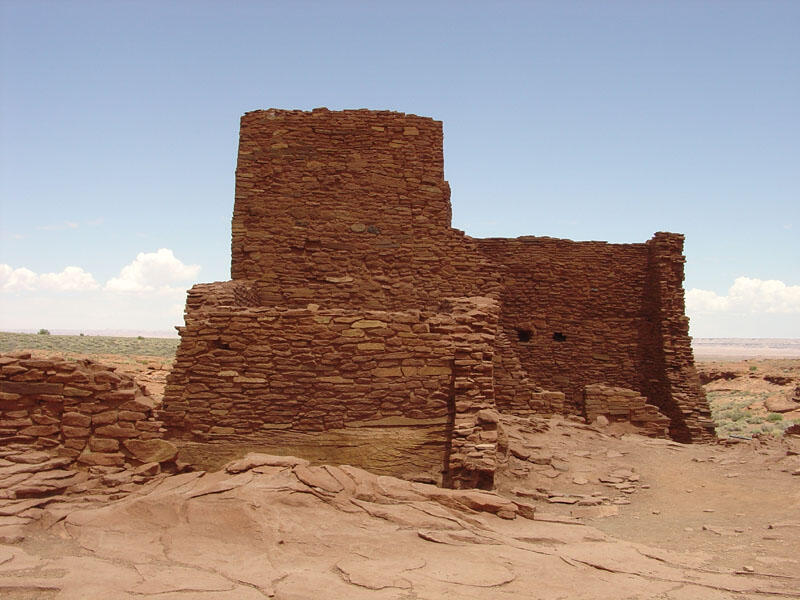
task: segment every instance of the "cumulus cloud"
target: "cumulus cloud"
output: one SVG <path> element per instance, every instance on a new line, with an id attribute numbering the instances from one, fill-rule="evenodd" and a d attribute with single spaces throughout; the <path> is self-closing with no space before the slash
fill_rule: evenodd
<path id="1" fill-rule="evenodd" d="M 726 313 L 749 314 L 763 313 L 776 314 L 787 314 L 800 313 L 800 285 L 787 285 L 779 280 L 764 280 L 746 277 L 738 277 L 728 291 L 727 295 L 720 295 L 712 291 L 700 289 L 690 289 L 686 295 L 687 313 Z"/>
<path id="2" fill-rule="evenodd" d="M 24 267 L 14 269 L 9 265 L 0 263 L 0 289 L 6 291 L 32 291 L 39 290 L 62 291 L 82 291 L 95 289 L 99 287 L 93 276 L 79 267 L 69 266 L 59 273 L 48 273 L 38 274 L 31 270 Z"/>
<path id="3" fill-rule="evenodd" d="M 0 264 L 0 327 L 15 329 L 23 328 L 36 329 L 41 327 L 71 329 L 132 329 L 165 330 L 181 323 L 186 289 L 192 284 L 200 269 L 199 265 L 187 265 L 180 261 L 171 250 L 163 248 L 155 252 L 143 252 L 103 285 L 99 284 L 91 274 L 76 266 L 70 266 L 59 272 L 39 274 L 25 267 L 15 268 L 7 264 Z"/>
<path id="4" fill-rule="evenodd" d="M 185 287 L 177 287 L 173 284 L 190 282 L 195 278 L 200 270 L 200 265 L 187 265 L 176 258 L 172 250 L 165 248 L 161 248 L 155 252 L 145 253 L 139 253 L 134 261 L 122 268 L 119 276 L 111 279 L 106 283 L 104 289 L 108 291 L 126 293 L 157 292 L 168 292 L 183 291 Z"/>

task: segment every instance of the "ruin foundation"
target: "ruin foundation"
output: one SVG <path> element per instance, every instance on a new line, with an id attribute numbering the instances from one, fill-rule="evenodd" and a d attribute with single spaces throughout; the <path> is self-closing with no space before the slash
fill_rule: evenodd
<path id="1" fill-rule="evenodd" d="M 369 425 L 407 427 L 434 422 L 443 424 L 437 468 L 443 484 L 456 487 L 492 487 L 499 435 L 497 411 L 523 416 L 559 413 L 583 414 L 611 406 L 647 424 L 643 431 L 688 442 L 713 438 L 713 424 L 694 366 L 684 309 L 682 235 L 661 232 L 645 243 L 620 245 L 536 237 L 476 240 L 451 227 L 450 189 L 443 175 L 442 124 L 429 118 L 384 111 L 316 109 L 312 112 L 272 110 L 250 112 L 242 116 L 233 219 L 231 281 L 197 285 L 189 292 L 176 362 L 168 381 L 161 418 L 172 436 L 208 440 L 242 436 L 256 442 L 282 430 L 319 431 Z"/>

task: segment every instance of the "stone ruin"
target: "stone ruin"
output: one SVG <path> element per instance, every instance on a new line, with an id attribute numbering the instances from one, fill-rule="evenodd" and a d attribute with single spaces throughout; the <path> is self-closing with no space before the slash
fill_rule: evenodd
<path id="1" fill-rule="evenodd" d="M 129 375 L 115 373 L 116 369 L 87 359 L 77 360 L 32 357 L 30 352 L 0 353 L 0 444 L 5 458 L 7 449 L 13 447 L 17 449 L 36 448 L 58 458 L 58 467 L 95 467 L 134 468 L 150 463 L 170 462 L 176 457 L 177 447 L 163 439 L 164 430 L 155 413 L 159 401 Z M 54 485 L 49 481 L 38 483 L 35 489 L 25 491 L 15 490 L 15 497 L 22 497 L 27 493 L 33 495 Z M 4 480 L 2 485 L 7 488 L 14 481 Z"/>
<path id="2" fill-rule="evenodd" d="M 316 109 L 310 112 L 272 109 L 250 112 L 242 116 L 232 228 L 231 281 L 195 285 L 189 292 L 176 362 L 168 379 L 161 416 L 170 435 L 188 440 L 245 440 L 253 444 L 279 439 L 282 432 L 320 432 L 371 427 L 409 428 L 434 422 L 440 426 L 435 452 L 443 486 L 491 488 L 503 435 L 498 412 L 525 417 L 555 413 L 628 420 L 644 427 L 644 432 L 690 443 L 714 438 L 708 406 L 694 367 L 683 294 L 683 235 L 661 232 L 645 243 L 615 244 L 536 237 L 474 239 L 451 227 L 450 189 L 443 176 L 442 123 L 425 117 L 385 111 Z"/>

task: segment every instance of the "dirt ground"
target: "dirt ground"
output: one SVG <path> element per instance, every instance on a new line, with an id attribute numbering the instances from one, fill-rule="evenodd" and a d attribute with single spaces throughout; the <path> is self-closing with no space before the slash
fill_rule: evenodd
<path id="1" fill-rule="evenodd" d="M 752 571 L 791 576 L 800 573 L 800 436 L 731 441 L 714 444 L 684 445 L 665 440 L 647 438 L 608 426 L 595 428 L 568 420 L 552 419 L 548 432 L 520 437 L 514 442 L 532 455 L 525 461 L 512 457 L 498 480 L 499 491 L 508 497 L 534 497 L 541 518 L 548 514 L 573 517 L 619 539 L 677 551 L 708 554 L 708 567 L 736 571 Z"/>

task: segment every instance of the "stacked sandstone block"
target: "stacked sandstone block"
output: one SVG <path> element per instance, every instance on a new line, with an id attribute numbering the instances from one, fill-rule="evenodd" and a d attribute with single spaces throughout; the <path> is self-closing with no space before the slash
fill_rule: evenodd
<path id="1" fill-rule="evenodd" d="M 161 417 L 173 435 L 196 439 L 228 439 L 234 436 L 269 435 L 270 430 L 322 431 L 398 417 L 416 420 L 442 419 L 460 439 L 452 445 L 452 480 L 493 480 L 496 433 L 484 434 L 484 421 L 475 416 L 482 410 L 493 408 L 492 345 L 497 325 L 497 301 L 485 298 L 459 298 L 442 301 L 439 312 L 415 310 L 387 312 L 322 309 L 314 305 L 302 309 L 235 307 L 209 307 L 188 313 L 174 367 L 168 379 Z M 442 439 L 442 452 L 446 452 L 446 440 Z"/>
<path id="2" fill-rule="evenodd" d="M 452 392 L 454 412 L 447 459 L 448 466 L 444 481 L 447 487 L 493 489 L 497 459 L 498 419 L 495 409 L 493 366 L 493 348 L 498 320 L 498 302 L 488 298 L 458 298 L 448 300 L 443 306 L 456 322 L 445 330 L 454 345 L 453 355 Z"/>
<path id="3" fill-rule="evenodd" d="M 153 416 L 154 401 L 131 377 L 115 373 L 113 368 L 89 360 L 71 361 L 54 358 L 43 359 L 33 358 L 29 352 L 0 353 L 0 444 L 19 444 L 48 450 L 59 456 L 67 457 L 82 465 L 121 466 L 172 460 L 175 456 L 175 446 L 162 440 L 162 423 Z"/>
<path id="4" fill-rule="evenodd" d="M 648 300 L 652 308 L 655 331 L 648 342 L 652 349 L 647 367 L 648 372 L 658 374 L 660 379 L 653 393 L 648 394 L 649 400 L 671 419 L 670 433 L 673 438 L 683 442 L 706 441 L 715 439 L 715 430 L 708 403 L 702 388 L 695 368 L 689 332 L 689 321 L 685 314 L 684 296 L 682 283 L 684 278 L 683 235 L 659 232 L 647 243 L 650 259 Z"/>
<path id="5" fill-rule="evenodd" d="M 534 384 L 527 372 L 522 366 L 510 340 L 502 328 L 500 323 L 495 341 L 494 354 L 495 403 L 498 409 L 503 412 L 520 416 L 527 416 L 535 414 L 547 415 L 563 413 L 566 395 L 562 392 L 547 391 Z"/>
<path id="6" fill-rule="evenodd" d="M 601 414 L 612 422 L 625 421 L 641 428 L 644 434 L 652 437 L 669 438 L 669 431 L 670 419 L 661 413 L 655 406 L 648 404 L 646 398 L 634 390 L 600 384 L 594 384 L 584 387 L 584 415 L 589 422 L 595 421 Z"/>
<path id="7" fill-rule="evenodd" d="M 440 332 L 452 321 L 445 315 L 420 311 L 399 312 L 276 308 L 224 308 L 187 315 L 186 327 L 180 330 L 181 344 L 165 392 L 162 416 L 169 428 L 193 436 L 213 437 L 248 434 L 280 428 L 311 432 L 344 427 L 347 422 L 377 420 L 391 416 L 414 418 L 445 417 L 451 376 L 452 342 Z"/>
<path id="8" fill-rule="evenodd" d="M 332 112 L 322 108 L 308 112 L 273 110 L 249 112 L 242 117 L 236 180 L 236 197 L 232 225 L 232 279 L 254 281 L 259 297 L 258 305 L 303 307 L 311 301 L 327 306 L 400 310 L 410 307 L 429 307 L 441 298 L 464 296 L 500 296 L 498 271 L 463 233 L 451 228 L 450 188 L 444 179 L 442 123 L 432 119 L 388 111 L 349 110 Z"/>
<path id="9" fill-rule="evenodd" d="M 577 412 L 584 385 L 599 381 L 606 381 L 617 385 L 640 390 L 642 383 L 640 352 L 643 332 L 647 325 L 647 316 L 642 309 L 646 277 L 648 254 L 644 244 L 611 244 L 604 242 L 574 242 L 570 240 L 527 236 L 514 239 L 491 238 L 477 241 L 485 255 L 506 268 L 502 298 L 502 327 L 523 367 L 539 386 L 565 393 L 570 412 Z"/>
<path id="10" fill-rule="evenodd" d="M 522 366 L 533 381 L 546 388 L 565 392 L 567 412 L 580 412 L 584 387 L 598 381 L 638 391 L 672 420 L 671 436 L 682 441 L 699 441 L 714 437 L 709 408 L 694 368 L 683 294 L 683 235 L 658 233 L 645 244 L 613 244 L 527 236 L 514 239 L 491 238 L 477 241 L 482 252 L 504 268 L 501 326 Z"/>

